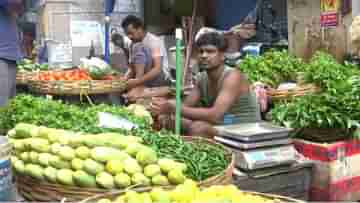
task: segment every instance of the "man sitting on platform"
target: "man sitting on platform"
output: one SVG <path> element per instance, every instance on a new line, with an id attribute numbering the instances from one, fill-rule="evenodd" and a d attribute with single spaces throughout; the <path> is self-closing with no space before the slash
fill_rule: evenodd
<path id="1" fill-rule="evenodd" d="M 122 23 L 122 26 L 126 34 L 132 42 L 130 49 L 129 59 L 130 61 L 130 67 L 128 72 L 126 76 L 128 80 L 128 85 L 129 91 L 127 95 L 128 99 L 133 100 L 141 93 L 144 87 L 152 87 L 165 86 L 170 84 L 166 76 L 167 57 L 166 53 L 165 48 L 161 46 L 162 42 L 158 37 L 150 33 L 145 31 L 144 22 L 143 24 L 142 20 L 135 16 L 130 15 L 126 17 Z"/>
<path id="2" fill-rule="evenodd" d="M 193 136 L 204 136 L 210 138 L 216 136 L 217 132 L 214 126 L 219 125 L 240 123 L 255 122 L 260 121 L 260 112 L 258 103 L 255 95 L 251 89 L 247 77 L 238 70 L 229 67 L 224 64 L 224 52 L 226 49 L 226 42 L 223 36 L 217 33 L 205 33 L 195 42 L 199 50 L 198 61 L 200 70 L 202 70 L 197 77 L 196 85 L 189 95 L 185 99 L 181 108 L 182 116 L 182 127 L 184 135 Z M 174 101 L 156 98 L 152 100 L 151 109 L 154 115 L 160 115 L 160 123 L 164 117 L 167 122 L 166 128 L 173 128 L 174 119 L 168 119 L 174 117 L 176 106 Z"/>

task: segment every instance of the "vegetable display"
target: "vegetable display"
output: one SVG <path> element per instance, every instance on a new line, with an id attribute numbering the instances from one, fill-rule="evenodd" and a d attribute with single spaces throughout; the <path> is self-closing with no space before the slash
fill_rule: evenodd
<path id="1" fill-rule="evenodd" d="M 348 63 L 340 64 L 328 54 L 318 52 L 311 60 L 304 72 L 304 80 L 308 83 L 314 83 L 321 87 L 322 92 L 317 94 L 312 94 L 294 99 L 290 102 L 285 102 L 277 104 L 270 112 L 273 122 L 282 125 L 298 129 L 312 128 L 333 129 L 340 129 L 349 130 L 359 128 L 360 115 L 359 111 L 360 107 L 360 70 L 356 67 Z"/>
<path id="2" fill-rule="evenodd" d="M 81 68 L 87 71 L 92 79 L 98 80 L 101 79 L 112 72 L 112 70 L 110 66 L 104 61 L 101 59 L 100 58 L 92 57 L 93 58 L 89 59 L 84 58 L 80 59 L 82 63 Z"/>
<path id="3" fill-rule="evenodd" d="M 304 63 L 300 59 L 290 55 L 287 51 L 269 51 L 263 55 L 255 57 L 251 56 L 246 56 L 244 60 L 238 65 L 239 70 L 244 73 L 248 75 L 250 82 L 262 82 L 275 88 L 281 83 L 287 81 L 295 81 L 297 76 L 297 72 L 302 72 L 304 68 Z"/>
<path id="4" fill-rule="evenodd" d="M 35 76 L 34 80 L 45 81 L 55 81 L 59 80 L 68 81 L 87 80 L 91 80 L 92 79 L 87 72 L 87 71 L 79 69 L 74 69 L 76 70 L 70 70 L 54 71 L 50 71 L 42 72 Z"/>
<path id="5" fill-rule="evenodd" d="M 157 132 L 150 129 L 150 120 L 147 113 L 143 113 L 144 109 L 135 106 L 131 106 L 127 108 L 116 106 L 101 105 L 95 106 L 85 106 L 81 107 L 47 99 L 28 95 L 17 95 L 10 103 L 7 107 L 0 109 L 0 127 L 7 131 L 15 127 L 16 123 L 28 123 L 51 128 L 55 128 L 94 134 L 110 132 L 114 132 L 141 137 L 146 145 L 150 147 L 158 153 L 160 157 L 169 158 L 186 164 L 188 169 L 185 173 L 188 177 L 196 181 L 200 181 L 223 172 L 232 160 L 228 160 L 222 147 L 199 143 L 189 143 L 185 142 L 178 136 L 166 131 Z M 132 122 L 137 124 L 140 128 L 130 131 L 102 128 L 98 126 L 99 122 L 98 117 L 98 112 L 107 112 L 127 119 Z M 135 116 L 136 114 L 142 117 Z"/>
<path id="6" fill-rule="evenodd" d="M 337 87 L 338 83 L 342 83 L 345 80 L 354 75 L 359 75 L 360 73 L 359 69 L 353 65 L 348 63 L 342 64 L 338 63 L 335 58 L 330 55 L 326 53 L 321 52 L 317 52 L 311 59 L 309 63 L 305 66 L 304 75 L 304 81 L 307 83 L 312 83 L 316 84 L 321 87 L 326 91 Z"/>
<path id="7" fill-rule="evenodd" d="M 34 62 L 28 59 L 24 59 L 18 62 L 17 63 L 17 70 L 20 71 L 45 71 L 49 69 L 48 64 L 44 64 L 32 63 Z"/>
<path id="8" fill-rule="evenodd" d="M 152 149 L 144 144 L 142 139 L 138 137 L 121 135 L 116 133 L 96 134 L 84 134 L 63 130 L 47 128 L 46 127 L 20 123 L 8 133 L 15 150 L 14 156 L 11 158 L 13 167 L 17 173 L 53 183 L 65 185 L 92 188 L 96 187 L 108 189 L 123 189 L 133 186 L 165 186 L 182 184 L 186 179 L 184 172 L 187 168 L 185 164 L 166 158 L 162 158 Z"/>
<path id="9" fill-rule="evenodd" d="M 99 127 L 98 112 L 105 112 L 128 119 L 130 121 L 135 123 L 142 128 L 148 128 L 150 123 L 149 118 L 138 117 L 134 115 L 131 110 L 126 109 L 125 107 L 113 106 L 103 104 L 94 106 L 79 106 L 66 104 L 61 101 L 48 99 L 41 97 L 37 97 L 29 95 L 20 94 L 10 101 L 8 105 L 0 109 L 0 129 L 7 131 L 15 127 L 16 123 L 29 123 L 37 125 L 42 125 L 47 127 L 54 128 L 77 131 L 82 131 L 90 133 L 100 133 L 108 130 Z"/>
<path id="10" fill-rule="evenodd" d="M 148 192 L 142 192 L 142 193 L 129 190 L 124 195 L 119 195 L 113 199 L 108 199 L 104 198 L 97 201 L 97 203 L 131 203 L 135 202 L 140 203 L 148 202 L 177 203 L 196 203 L 215 202 L 238 203 L 242 202 L 251 203 L 270 203 L 281 202 L 280 200 L 268 198 L 262 196 L 241 191 L 234 185 L 217 186 L 213 186 L 208 188 L 202 188 L 198 187 L 196 183 L 190 180 L 186 180 L 183 184 L 176 186 L 176 188 L 171 190 L 165 190 L 161 188 L 154 188 Z"/>

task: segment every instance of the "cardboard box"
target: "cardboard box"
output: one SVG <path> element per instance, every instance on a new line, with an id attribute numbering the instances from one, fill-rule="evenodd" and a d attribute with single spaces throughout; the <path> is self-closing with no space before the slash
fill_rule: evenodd
<path id="1" fill-rule="evenodd" d="M 294 145 L 297 150 L 307 158 L 314 161 L 313 176 L 310 192 L 310 199 L 313 201 L 356 201 L 360 199 L 360 164 L 356 164 L 360 162 L 360 141 L 353 140 L 347 141 L 342 141 L 331 144 L 320 144 L 302 140 L 294 140 Z"/>

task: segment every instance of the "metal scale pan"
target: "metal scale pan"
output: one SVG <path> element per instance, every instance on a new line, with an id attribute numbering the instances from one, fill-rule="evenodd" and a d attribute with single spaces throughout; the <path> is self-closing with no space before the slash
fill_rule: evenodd
<path id="1" fill-rule="evenodd" d="M 257 142 L 274 140 L 279 139 L 287 139 L 292 129 L 276 126 L 270 123 L 264 122 L 260 122 L 256 123 L 249 123 L 232 125 L 220 126 L 215 127 L 219 131 L 219 136 L 224 138 L 229 139 L 240 142 Z"/>

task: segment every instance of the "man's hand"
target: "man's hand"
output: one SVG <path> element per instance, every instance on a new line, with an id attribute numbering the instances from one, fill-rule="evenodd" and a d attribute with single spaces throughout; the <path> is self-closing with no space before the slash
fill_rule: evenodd
<path id="1" fill-rule="evenodd" d="M 238 36 L 242 39 L 248 39 L 254 36 L 255 36 L 256 32 L 256 25 L 254 24 L 241 24 L 236 26 L 235 26 L 230 29 L 230 31 L 234 34 Z"/>
<path id="2" fill-rule="evenodd" d="M 136 87 L 138 88 L 134 88 L 130 90 L 127 94 L 123 95 L 128 101 L 132 102 L 136 102 L 137 99 L 142 97 L 142 96 L 144 92 L 144 88 L 142 87 Z"/>
<path id="3" fill-rule="evenodd" d="M 139 80 L 137 79 L 128 79 L 127 82 L 127 87 L 128 89 L 132 89 L 138 86 L 139 84 Z"/>
<path id="4" fill-rule="evenodd" d="M 166 114 L 170 114 L 175 112 L 175 110 L 176 106 L 175 101 L 169 100 L 167 100 L 163 98 L 155 98 L 152 100 L 151 107 L 151 112 L 156 115 Z"/>

